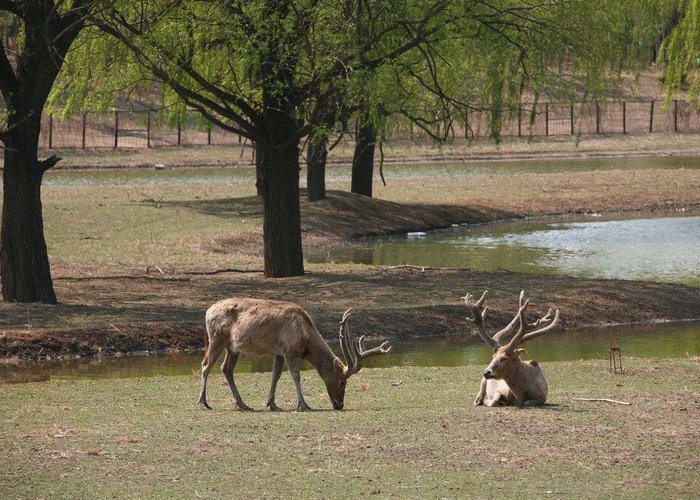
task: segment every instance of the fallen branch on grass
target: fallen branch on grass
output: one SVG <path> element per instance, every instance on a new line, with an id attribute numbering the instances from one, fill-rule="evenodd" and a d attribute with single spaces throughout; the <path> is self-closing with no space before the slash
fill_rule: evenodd
<path id="1" fill-rule="evenodd" d="M 402 265 L 393 266 L 385 267 L 376 265 L 372 266 L 378 269 L 383 272 L 387 272 L 393 270 L 418 270 L 422 273 L 426 271 L 467 271 L 470 269 L 460 268 L 434 267 L 420 266 L 404 264 Z"/>
<path id="2" fill-rule="evenodd" d="M 605 398 L 574 398 L 572 399 L 577 401 L 598 402 L 606 402 L 623 405 L 631 405 L 631 403 L 627 402 L 621 401 Z"/>
<path id="3" fill-rule="evenodd" d="M 244 269 L 229 268 L 225 269 L 221 269 L 210 271 L 204 271 L 198 272 L 194 271 L 190 272 L 186 272 L 180 273 L 186 275 L 214 275 L 224 273 L 261 273 L 265 272 L 261 269 Z"/>

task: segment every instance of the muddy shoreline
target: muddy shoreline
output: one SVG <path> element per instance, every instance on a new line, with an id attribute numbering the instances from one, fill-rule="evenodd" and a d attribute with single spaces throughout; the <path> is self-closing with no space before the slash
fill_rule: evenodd
<path id="1" fill-rule="evenodd" d="M 489 320 L 495 325 L 508 323 L 517 299 L 517 290 L 525 289 L 533 303 L 531 315 L 542 314 L 551 306 L 561 309 L 562 325 L 565 330 L 585 327 L 692 320 L 700 320 L 700 288 L 674 284 L 612 280 L 579 279 L 562 276 L 542 276 L 509 272 L 481 273 L 465 270 L 421 270 L 400 268 L 372 269 L 364 272 L 308 273 L 302 277 L 271 280 L 255 275 L 226 274 L 196 277 L 181 281 L 158 279 L 140 284 L 125 278 L 94 278 L 79 282 L 83 293 L 101 294 L 105 287 L 148 287 L 154 297 L 145 299 L 155 310 L 160 307 L 155 296 L 186 296 L 197 293 L 207 296 L 251 296 L 274 299 L 293 300 L 309 311 L 324 337 L 335 341 L 338 321 L 345 307 L 354 307 L 357 331 L 384 338 L 404 338 L 426 336 L 456 336 L 469 334 L 464 319 L 466 311 L 459 297 L 467 292 L 478 293 L 487 288 L 491 291 Z M 7 360 L 31 360 L 123 355 L 133 353 L 193 352 L 203 349 L 205 333 L 203 321 L 132 321 L 123 323 L 115 322 L 72 328 L 49 328 L 43 327 L 3 328 L 0 338 L 0 358 Z M 170 305 L 187 312 L 192 317 L 202 316 L 211 301 L 199 300 L 194 303 Z M 61 315 L 71 304 L 58 304 L 55 313 Z M 333 290 L 343 288 L 343 297 L 337 297 Z M 60 287 L 76 285 L 65 282 Z"/>

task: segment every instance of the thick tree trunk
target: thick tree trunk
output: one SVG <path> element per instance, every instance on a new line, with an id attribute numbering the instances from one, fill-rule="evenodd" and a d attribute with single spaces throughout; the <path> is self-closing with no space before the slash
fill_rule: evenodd
<path id="1" fill-rule="evenodd" d="M 371 197 L 372 193 L 373 170 L 374 164 L 374 157 L 377 135 L 374 127 L 369 120 L 363 119 L 360 124 L 357 136 L 355 149 L 353 158 L 351 188 L 351 192 Z"/>
<path id="2" fill-rule="evenodd" d="M 41 197 L 41 183 L 44 172 L 59 160 L 56 156 L 40 162 L 37 154 L 42 110 L 70 46 L 80 31 L 96 3 L 83 0 L 75 0 L 70 7 L 64 5 L 60 8 L 52 2 L 40 0 L 27 0 L 23 2 L 4 2 L 3 11 L 12 10 L 23 34 L 21 41 L 0 40 L 0 89 L 7 114 L 6 128 L 0 135 L 5 148 L 3 179 L 3 203 L 0 233 L 0 274 L 3 298 L 7 302 L 56 302 L 44 236 Z M 6 59 L 6 43 L 12 43 L 13 63 Z"/>
<path id="3" fill-rule="evenodd" d="M 258 145 L 258 141 L 256 141 L 254 145 L 255 162 L 256 172 L 256 190 L 257 196 L 263 196 L 263 189 L 261 180 L 263 171 L 263 163 L 264 153 L 263 148 Z"/>
<path id="4" fill-rule="evenodd" d="M 298 142 L 285 147 L 275 146 L 264 147 L 263 166 L 264 170 L 262 178 L 264 214 L 264 276 L 275 278 L 302 275 L 304 271 L 301 233 L 299 187 L 299 157 Z"/>
<path id="5" fill-rule="evenodd" d="M 297 116 L 297 89 L 295 85 L 296 59 L 285 52 L 284 48 L 291 43 L 290 33 L 284 31 L 285 23 L 281 21 L 272 25 L 264 44 L 265 48 L 261 55 L 260 66 L 263 106 L 263 111 L 257 144 L 262 154 L 262 171 L 258 182 L 262 187 L 264 214 L 263 232 L 264 246 L 264 276 L 275 278 L 302 275 L 304 271 L 301 234 L 299 187 L 299 128 L 301 123 Z M 292 0 L 267 0 L 264 4 L 265 16 L 285 19 L 292 9 Z"/>
<path id="6" fill-rule="evenodd" d="M 41 184 L 43 173 L 48 166 L 58 160 L 51 159 L 41 163 L 37 161 L 36 143 L 33 147 L 26 142 L 16 144 L 9 139 L 5 144 L 2 221 L 0 240 L 0 268 L 3 298 L 5 302 L 33 302 L 56 303 L 43 229 L 41 194 Z M 18 124 L 13 130 L 11 123 L 9 127 L 14 137 L 24 135 L 23 139 L 31 144 L 33 133 L 20 134 L 18 128 L 25 128 Z"/>
<path id="7" fill-rule="evenodd" d="M 328 134 L 324 131 L 320 132 L 312 131 L 309 137 L 307 157 L 307 198 L 310 202 L 326 199 L 325 177 L 326 163 L 328 151 L 327 152 Z"/>

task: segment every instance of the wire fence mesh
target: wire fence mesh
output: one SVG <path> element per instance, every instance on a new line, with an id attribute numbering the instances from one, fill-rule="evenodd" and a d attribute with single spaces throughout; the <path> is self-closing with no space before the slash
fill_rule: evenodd
<path id="1" fill-rule="evenodd" d="M 659 101 L 637 101 L 576 102 L 570 103 L 545 102 L 536 104 L 525 103 L 518 109 L 503 113 L 501 137 L 535 137 L 573 135 L 681 132 L 700 132 L 700 111 L 682 100 L 674 100 L 668 105 Z M 47 149 L 152 148 L 172 146 L 237 145 L 246 141 L 240 136 L 203 121 L 197 111 L 188 111 L 175 120 L 164 118 L 162 113 L 153 111 L 114 111 L 107 113 L 89 113 L 63 118 L 51 114 L 43 116 L 39 147 Z M 475 138 L 489 136 L 492 116 L 490 111 L 475 111 L 469 113 L 463 123 L 452 123 L 451 132 L 454 137 Z M 384 135 L 387 140 L 423 141 L 429 137 L 427 133 L 409 124 L 397 124 Z"/>

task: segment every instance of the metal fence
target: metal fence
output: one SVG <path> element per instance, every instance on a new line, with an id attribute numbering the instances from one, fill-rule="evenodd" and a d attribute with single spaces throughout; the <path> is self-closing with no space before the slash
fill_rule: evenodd
<path id="1" fill-rule="evenodd" d="M 572 135 L 674 132 L 700 132 L 700 112 L 684 101 L 675 99 L 668 107 L 659 101 L 619 101 L 562 103 L 547 102 L 536 105 L 526 104 L 505 114 L 501 131 L 502 137 L 538 137 Z M 171 122 L 161 119 L 162 114 L 158 112 L 115 111 L 108 113 L 85 113 L 67 118 L 59 118 L 51 114 L 43 116 L 39 147 L 48 149 L 139 148 L 155 148 L 165 146 L 237 145 L 245 142 L 243 138 L 213 125 L 203 123 L 196 111 L 188 111 L 182 119 Z M 464 123 L 452 125 L 455 137 L 474 138 L 488 136 L 490 132 L 490 112 L 471 112 Z M 409 126 L 397 126 L 385 136 L 390 140 L 424 140 L 428 135 Z"/>

